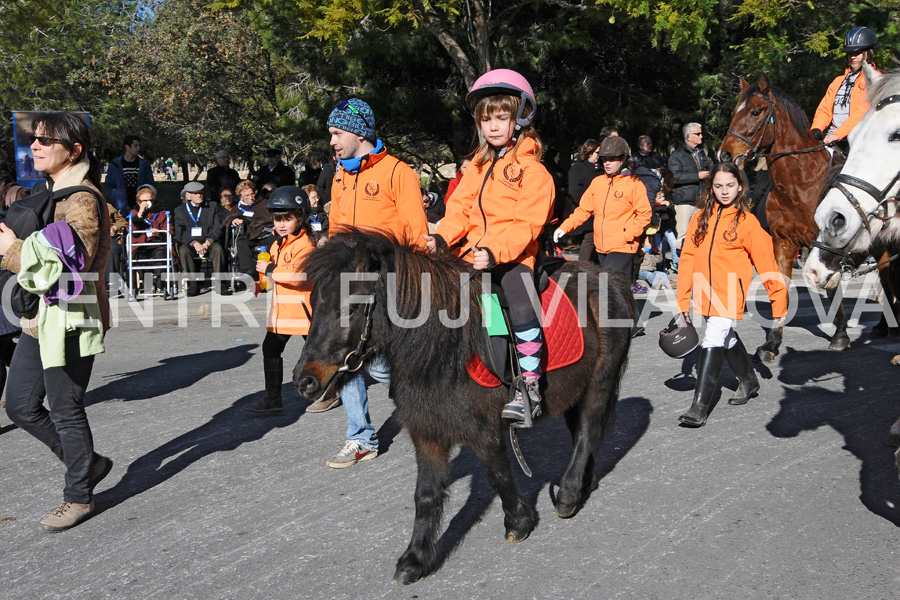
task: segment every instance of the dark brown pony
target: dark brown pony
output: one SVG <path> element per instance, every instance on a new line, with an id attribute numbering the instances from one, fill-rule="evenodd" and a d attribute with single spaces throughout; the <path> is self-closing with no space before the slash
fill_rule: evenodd
<path id="1" fill-rule="evenodd" d="M 797 104 L 782 92 L 771 86 L 766 75 L 761 74 L 753 86 L 741 78 L 742 90 L 728 131 L 719 150 L 719 160 L 732 160 L 741 168 L 745 161 L 758 156 L 765 157 L 773 185 L 766 204 L 766 216 L 773 241 L 775 257 L 781 272 L 790 281 L 795 258 L 800 248 L 809 246 L 818 232 L 814 217 L 816 207 L 821 199 L 823 186 L 828 179 L 830 159 L 823 145 L 811 134 L 809 120 Z M 757 357 L 770 363 L 778 353 L 783 335 L 782 328 L 771 328 L 762 347 L 757 349 Z M 829 349 L 842 350 L 848 347 L 847 318 L 841 305 L 835 316 L 835 330 Z M 833 290 L 828 297 L 833 298 Z"/>
<path id="2" fill-rule="evenodd" d="M 454 446 L 469 445 L 484 463 L 486 478 L 502 501 L 507 542 L 520 542 L 527 538 L 535 525 L 535 512 L 516 486 L 504 441 L 509 431 L 500 411 L 508 398 L 506 387 L 482 388 L 468 376 L 465 365 L 486 344 L 478 305 L 479 285 L 462 284 L 470 279 L 466 263 L 448 254 L 428 255 L 381 235 L 350 231 L 337 235 L 308 258 L 303 268 L 313 286 L 311 328 L 292 379 L 302 394 L 312 398 L 334 381 L 339 385 L 349 374 L 339 372 L 342 365 L 356 366 L 358 356 L 371 356 L 374 351 L 384 358 L 391 371 L 390 391 L 398 416 L 414 443 L 418 473 L 415 494 L 415 517 L 410 545 L 398 560 L 394 580 L 407 585 L 434 571 L 441 564 L 436 547 L 450 475 L 449 459 Z M 584 355 L 576 364 L 546 373 L 541 380 L 543 414 L 537 424 L 562 413 L 574 439 L 574 448 L 556 495 L 556 512 L 562 518 L 572 517 L 597 485 L 593 454 L 613 414 L 630 344 L 635 307 L 626 278 L 619 273 L 608 273 L 593 264 L 569 262 L 554 276 L 577 308 L 579 293 L 584 302 Z M 444 324 L 462 314 L 469 317 L 456 326 Z M 413 326 L 400 320 L 418 318 L 420 322 Z"/>

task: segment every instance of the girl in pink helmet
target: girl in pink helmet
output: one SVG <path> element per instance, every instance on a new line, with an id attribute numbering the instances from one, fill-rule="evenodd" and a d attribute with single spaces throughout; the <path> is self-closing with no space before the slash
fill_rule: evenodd
<path id="1" fill-rule="evenodd" d="M 543 339 L 539 318 L 531 301 L 536 295 L 533 270 L 539 246 L 537 239 L 552 214 L 554 199 L 554 184 L 551 176 L 541 163 L 542 144 L 533 126 L 537 105 L 531 86 L 523 76 L 513 70 L 497 69 L 480 76 L 466 97 L 466 102 L 473 111 L 478 131 L 478 145 L 471 162 L 446 208 L 446 213 L 433 236 L 425 236 L 428 247 L 433 253 L 439 247 L 456 253 L 471 264 L 473 269 L 490 273 L 492 282 L 499 282 L 507 299 L 518 361 L 524 380 L 524 386 L 518 386 L 514 399 L 503 408 L 503 416 L 518 423 L 524 420 L 526 405 L 521 389 L 526 388 L 532 417 L 540 415 L 540 386 Z"/>

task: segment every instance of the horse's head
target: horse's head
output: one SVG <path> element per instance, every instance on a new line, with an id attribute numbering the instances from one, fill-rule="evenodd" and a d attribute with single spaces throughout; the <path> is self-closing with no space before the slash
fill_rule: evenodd
<path id="1" fill-rule="evenodd" d="M 863 68 L 871 104 L 866 114 L 849 135 L 850 149 L 845 165 L 815 212 L 815 220 L 819 229 L 818 242 L 840 253 L 867 253 L 876 238 L 895 238 L 900 236 L 900 221 L 897 217 L 897 195 L 900 184 L 900 71 L 894 71 L 881 76 L 864 62 Z M 803 270 L 810 283 L 822 283 L 827 280 L 828 253 L 840 259 L 839 253 L 818 250 L 817 263 Z"/>
<path id="2" fill-rule="evenodd" d="M 733 112 L 729 129 L 718 152 L 719 161 L 732 161 L 740 167 L 762 149 L 769 148 L 775 139 L 775 101 L 769 81 L 765 74 L 760 74 L 756 85 L 752 86 L 743 78 L 741 78 L 741 92 L 738 103 Z"/>
<path id="3" fill-rule="evenodd" d="M 299 360 L 293 372 L 293 381 L 301 394 L 311 399 L 326 392 L 332 384 L 336 390 L 375 353 L 375 346 L 371 336 L 375 317 L 374 307 L 380 278 L 393 256 L 391 241 L 382 236 L 374 236 L 354 230 L 335 235 L 327 244 L 312 253 L 302 266 L 313 289 L 311 296 L 312 312 L 311 326 Z"/>

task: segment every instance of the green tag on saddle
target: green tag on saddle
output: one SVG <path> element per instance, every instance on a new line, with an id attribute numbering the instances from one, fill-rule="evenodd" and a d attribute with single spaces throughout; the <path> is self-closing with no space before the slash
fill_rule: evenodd
<path id="1" fill-rule="evenodd" d="M 504 336 L 508 335 L 508 331 L 497 294 L 481 294 L 479 301 L 481 306 L 484 324 L 489 336 Z"/>

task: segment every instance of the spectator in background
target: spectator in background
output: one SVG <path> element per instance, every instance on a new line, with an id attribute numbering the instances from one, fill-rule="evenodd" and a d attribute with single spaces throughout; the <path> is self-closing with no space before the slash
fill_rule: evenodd
<path id="1" fill-rule="evenodd" d="M 641 135 L 638 139 L 638 152 L 632 155 L 631 160 L 632 164 L 635 168 L 640 167 L 644 167 L 650 169 L 658 169 L 665 166 L 666 163 L 658 152 L 654 151 L 652 141 L 650 137 L 646 135 Z"/>
<path id="2" fill-rule="evenodd" d="M 311 237 L 315 243 L 328 234 L 329 220 L 328 215 L 320 201 L 317 185 L 313 184 L 308 184 L 300 188 L 307 193 L 309 204 L 309 229 L 311 233 Z"/>
<path id="3" fill-rule="evenodd" d="M 295 185 L 294 171 L 282 162 L 280 150 L 270 148 L 266 151 L 267 163 L 268 164 L 259 169 L 253 182 L 257 189 L 262 189 L 265 185 L 269 183 L 273 184 L 273 190 L 283 186 L 291 186 Z"/>
<path id="4" fill-rule="evenodd" d="M 601 140 L 605 139 L 608 137 L 618 137 L 619 134 L 615 126 L 610 125 L 602 128 L 600 132 L 599 136 Z"/>
<path id="5" fill-rule="evenodd" d="M 562 214 L 567 218 L 579 204 L 582 196 L 595 177 L 603 173 L 599 163 L 599 152 L 600 142 L 595 139 L 588 139 L 582 144 L 579 154 L 579 160 L 570 168 L 568 176 L 568 188 L 567 205 Z M 584 236 L 579 253 L 578 260 L 594 260 L 594 248 L 593 233 L 594 219 L 593 215 L 583 224 L 575 229 L 570 233 Z"/>
<path id="6" fill-rule="evenodd" d="M 119 211 L 125 216 L 136 204 L 136 194 L 138 187 L 147 184 L 153 185 L 154 181 L 151 165 L 149 161 L 139 156 L 141 149 L 141 139 L 135 135 L 127 135 L 123 141 L 124 151 L 123 155 L 114 159 L 109 163 L 106 176 L 105 185 L 108 196 Z"/>
<path id="7" fill-rule="evenodd" d="M 422 188 L 422 198 L 427 220 L 429 224 L 429 233 L 433 232 L 435 225 L 444 217 L 446 210 L 446 205 L 444 200 L 440 198 L 439 193 L 432 191 L 430 192 Z"/>
<path id="8" fill-rule="evenodd" d="M 237 171 L 230 166 L 230 156 L 227 150 L 222 149 L 216 152 L 215 158 L 216 166 L 210 169 L 207 173 L 207 186 L 209 189 L 210 198 L 214 201 L 219 201 L 221 192 L 224 189 L 234 190 L 241 180 L 240 176 Z"/>
<path id="9" fill-rule="evenodd" d="M 137 194 L 137 208 L 131 211 L 132 228 L 135 232 L 132 238 L 134 258 L 139 260 L 152 259 L 164 265 L 167 254 L 166 234 L 167 226 L 171 229 L 171 223 L 167 223 L 167 217 L 165 208 L 158 198 L 156 188 L 150 184 L 139 187 Z M 166 283 L 162 281 L 162 274 L 166 268 L 162 267 L 153 270 L 153 293 L 164 294 L 169 292 Z M 154 245 L 161 242 L 163 245 Z"/>
<path id="10" fill-rule="evenodd" d="M 218 199 L 221 207 L 228 212 L 233 208 L 235 201 L 235 193 L 233 188 L 225 188 L 220 191 Z"/>
<path id="11" fill-rule="evenodd" d="M 333 151 L 331 160 L 324 165 L 317 181 L 316 185 L 321 205 L 327 211 L 330 205 L 332 184 L 335 174 L 337 157 Z"/>
<path id="12" fill-rule="evenodd" d="M 246 180 L 238 184 L 236 191 L 238 196 L 238 204 L 232 208 L 224 223 L 226 231 L 230 232 L 232 227 L 241 226 L 242 232 L 236 237 L 236 247 L 240 271 L 257 281 L 259 274 L 256 269 L 257 263 L 257 253 L 253 249 L 259 246 L 264 246 L 269 250 L 275 239 L 273 220 L 266 206 L 267 198 L 257 197 L 252 181 Z"/>
<path id="13" fill-rule="evenodd" d="M 317 152 L 310 152 L 307 156 L 304 162 L 304 168 L 298 179 L 298 187 L 304 188 L 308 185 L 316 185 L 323 170 L 322 159 L 321 155 Z"/>
<path id="14" fill-rule="evenodd" d="M 204 200 L 204 187 L 201 182 L 193 181 L 185 185 L 183 190 L 186 201 L 174 209 L 173 216 L 174 240 L 179 249 L 180 264 L 187 275 L 195 276 L 200 272 L 194 259 L 202 259 L 208 255 L 212 263 L 214 273 L 223 273 L 225 265 L 225 254 L 220 241 L 223 236 L 223 225 L 217 203 Z M 200 292 L 200 281 L 192 277 L 188 285 L 187 296 L 197 296 Z M 221 281 L 221 294 L 226 295 L 232 294 L 229 282 Z"/>
<path id="15" fill-rule="evenodd" d="M 690 219 L 697 210 L 695 205 L 701 191 L 701 182 L 708 178 L 714 162 L 702 150 L 703 135 L 702 126 L 698 123 L 687 123 L 683 128 L 684 143 L 672 153 L 668 160 L 668 167 L 674 177 L 674 186 L 670 196 L 670 201 L 675 206 L 676 220 L 676 233 L 679 240 L 684 239 Z"/>
<path id="16" fill-rule="evenodd" d="M 459 163 L 459 167 L 454 178 L 450 180 L 444 200 L 444 203 L 449 200 L 453 192 L 456 188 L 461 180 L 464 173 L 471 162 L 471 158 L 465 157 Z"/>

